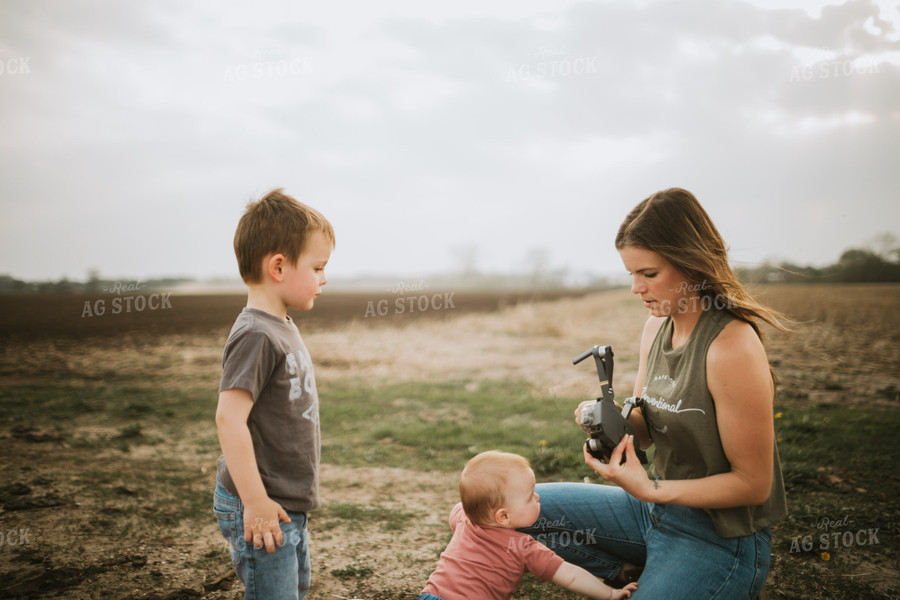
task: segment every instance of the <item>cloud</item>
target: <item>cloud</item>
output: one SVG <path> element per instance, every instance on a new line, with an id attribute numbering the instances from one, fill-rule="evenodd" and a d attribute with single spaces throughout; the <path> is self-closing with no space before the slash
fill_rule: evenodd
<path id="1" fill-rule="evenodd" d="M 0 59 L 29 57 L 30 74 L 0 77 L 0 156 L 7 173 L 1 180 L 0 271 L 26 277 L 81 276 L 92 266 L 105 273 L 222 275 L 234 272 L 229 237 L 246 200 L 279 185 L 323 210 L 336 223 L 340 243 L 333 269 L 349 274 L 375 271 L 419 275 L 455 266 L 453 248 L 478 246 L 483 269 L 516 269 L 528 248 L 548 247 L 548 261 L 575 271 L 619 271 L 611 241 L 615 228 L 630 206 L 662 186 L 681 185 L 698 193 L 742 259 L 781 253 L 797 261 L 832 261 L 842 248 L 869 238 L 897 219 L 897 185 L 886 157 L 897 156 L 898 36 L 896 12 L 862 0 L 812 10 L 771 8 L 748 2 L 652 1 L 641 3 L 590 2 L 426 3 L 399 1 L 365 4 L 338 2 L 310 9 L 288 2 L 216 4 L 8 3 L 0 29 Z M 47 249 L 31 256 L 18 250 L 37 241 Z"/>

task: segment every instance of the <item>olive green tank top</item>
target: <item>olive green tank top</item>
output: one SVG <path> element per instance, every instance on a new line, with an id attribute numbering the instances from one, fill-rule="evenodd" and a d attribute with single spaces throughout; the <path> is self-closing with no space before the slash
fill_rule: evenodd
<path id="1" fill-rule="evenodd" d="M 650 348 L 642 393 L 643 409 L 656 450 L 653 461 L 654 476 L 666 480 L 695 479 L 730 471 L 731 467 L 725 455 L 717 426 L 715 402 L 708 389 L 706 375 L 706 355 L 711 342 L 735 316 L 728 311 L 711 309 L 703 312 L 687 341 L 677 349 L 672 348 L 673 323 L 670 317 L 663 323 Z M 706 510 L 713 520 L 717 534 L 723 537 L 736 537 L 751 534 L 781 520 L 787 513 L 784 486 L 777 445 L 773 448 L 774 466 L 771 494 L 763 505 Z"/>

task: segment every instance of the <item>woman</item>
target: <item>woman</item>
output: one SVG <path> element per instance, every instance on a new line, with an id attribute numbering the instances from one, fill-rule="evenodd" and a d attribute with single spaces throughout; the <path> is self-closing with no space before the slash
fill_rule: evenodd
<path id="1" fill-rule="evenodd" d="M 538 485 L 542 508 L 539 526 L 526 530 L 566 559 L 608 580 L 622 576 L 625 565 L 647 565 L 633 599 L 720 599 L 755 598 L 765 584 L 771 552 L 771 525 L 786 516 L 784 488 L 774 435 L 773 410 L 775 383 L 762 342 L 761 321 L 784 331 L 780 315 L 752 300 L 729 267 L 724 241 L 695 197 L 683 189 L 668 189 L 650 196 L 633 209 L 619 228 L 615 245 L 633 279 L 632 290 L 650 311 L 641 339 L 639 368 L 633 394 L 644 403 L 629 416 L 643 449 L 655 444 L 654 479 L 647 476 L 627 435 L 605 464 L 585 452 L 585 462 L 614 486 L 560 483 Z"/>

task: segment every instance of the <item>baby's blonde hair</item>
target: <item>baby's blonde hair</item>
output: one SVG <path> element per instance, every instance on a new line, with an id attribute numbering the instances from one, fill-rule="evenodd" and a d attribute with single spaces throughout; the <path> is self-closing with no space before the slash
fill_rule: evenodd
<path id="1" fill-rule="evenodd" d="M 460 497 L 465 514 L 474 523 L 485 526 L 494 524 L 493 514 L 495 510 L 504 506 L 506 502 L 506 491 L 511 477 L 521 471 L 531 471 L 529 460 L 519 455 L 492 450 L 480 453 L 468 462 L 462 472 L 459 484 Z"/>

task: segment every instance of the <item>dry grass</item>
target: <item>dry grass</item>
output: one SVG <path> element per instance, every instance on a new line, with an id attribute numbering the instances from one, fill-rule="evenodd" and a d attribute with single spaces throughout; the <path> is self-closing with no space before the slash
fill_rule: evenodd
<path id="1" fill-rule="evenodd" d="M 784 396 L 794 402 L 818 404 L 848 403 L 852 405 L 867 403 L 891 405 L 897 399 L 891 397 L 890 390 L 900 388 L 900 316 L 897 297 L 900 286 L 888 285 L 807 286 L 795 285 L 773 286 L 760 290 L 759 298 L 790 316 L 795 322 L 793 334 L 770 333 L 769 357 L 784 384 L 781 388 Z"/>

